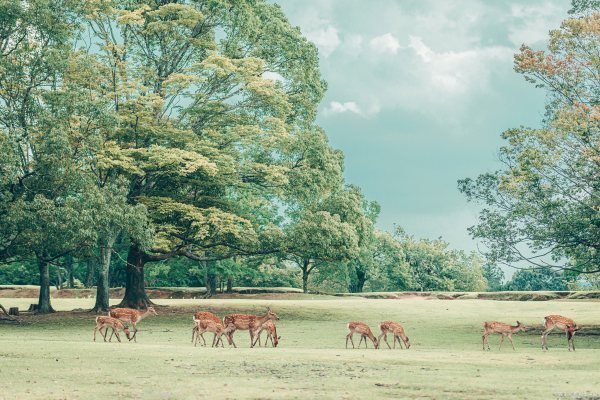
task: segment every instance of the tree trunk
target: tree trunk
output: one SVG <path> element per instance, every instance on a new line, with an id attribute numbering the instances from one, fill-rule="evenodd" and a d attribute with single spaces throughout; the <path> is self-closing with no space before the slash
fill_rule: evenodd
<path id="1" fill-rule="evenodd" d="M 367 278 L 366 273 L 367 272 L 360 269 L 355 269 L 355 275 L 354 279 L 351 279 L 351 282 L 349 286 L 349 291 L 352 293 L 359 293 L 363 292 L 365 283 L 366 283 Z"/>
<path id="2" fill-rule="evenodd" d="M 230 275 L 227 279 L 227 283 L 226 292 L 228 293 L 232 293 L 233 291 L 233 279 Z"/>
<path id="3" fill-rule="evenodd" d="M 49 263 L 45 260 L 38 258 L 39 271 L 40 275 L 40 288 L 39 295 L 37 312 L 41 314 L 50 313 L 55 312 L 51 305 L 50 296 L 50 278 Z"/>
<path id="4" fill-rule="evenodd" d="M 62 272 L 60 266 L 57 266 L 56 269 L 56 286 L 57 290 L 62 290 L 63 288 L 63 281 Z"/>
<path id="5" fill-rule="evenodd" d="M 86 261 L 86 265 L 87 269 L 86 272 L 85 287 L 88 288 L 92 287 L 94 284 L 95 266 L 95 262 L 93 258 L 88 258 Z"/>
<path id="6" fill-rule="evenodd" d="M 128 253 L 126 269 L 126 284 L 124 297 L 118 307 L 124 307 L 138 309 L 144 309 L 150 306 L 154 305 L 148 297 L 145 291 L 144 270 L 145 262 L 143 253 L 139 248 L 137 244 L 133 243 L 130 246 Z"/>
<path id="7" fill-rule="evenodd" d="M 109 310 L 109 274 L 112 252 L 113 246 L 116 239 L 112 237 L 109 237 L 100 249 L 100 267 L 98 271 L 97 281 L 96 285 L 97 289 L 95 307 L 91 310 L 97 313 L 97 312 Z"/>
<path id="8" fill-rule="evenodd" d="M 303 293 L 308 293 L 308 280 L 310 272 L 309 265 L 310 267 L 310 261 L 303 261 L 302 265 L 301 266 L 302 271 L 303 289 Z"/>
<path id="9" fill-rule="evenodd" d="M 205 262 L 205 276 L 206 296 L 204 297 L 211 297 L 217 293 L 217 275 L 213 272 L 208 270 L 211 268 Z"/>
<path id="10" fill-rule="evenodd" d="M 68 273 L 68 288 L 73 289 L 75 285 L 74 280 L 74 267 L 73 258 L 71 255 L 67 255 L 65 260 L 66 270 Z"/>

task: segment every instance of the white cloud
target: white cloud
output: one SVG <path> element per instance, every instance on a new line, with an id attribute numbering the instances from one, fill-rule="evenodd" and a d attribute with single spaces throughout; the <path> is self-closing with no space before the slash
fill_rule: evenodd
<path id="1" fill-rule="evenodd" d="M 472 89 L 484 87 L 489 83 L 490 64 L 499 61 L 511 62 L 513 54 L 513 49 L 498 46 L 478 48 L 461 51 L 450 51 L 437 53 L 427 46 L 420 37 L 410 36 L 409 47 L 413 49 L 421 61 L 420 71 L 425 74 L 425 78 L 429 83 L 432 89 L 437 92 L 441 91 L 447 94 L 457 94 L 464 93 Z"/>
<path id="2" fill-rule="evenodd" d="M 327 26 L 306 32 L 305 36 L 318 47 L 321 55 L 327 57 L 340 45 L 341 41 L 339 37 L 338 30 L 332 26 Z"/>
<path id="3" fill-rule="evenodd" d="M 400 44 L 397 38 L 390 33 L 385 34 L 371 39 L 369 43 L 371 48 L 375 51 L 379 53 L 385 53 L 396 54 L 399 48 L 400 48 Z"/>
<path id="4" fill-rule="evenodd" d="M 331 101 L 327 107 L 323 111 L 323 115 L 333 115 L 337 114 L 350 113 L 358 115 L 362 117 L 369 117 L 376 114 L 380 111 L 379 105 L 375 102 L 368 107 L 367 108 L 361 107 L 354 101 L 342 102 L 335 101 Z"/>
<path id="5" fill-rule="evenodd" d="M 511 42 L 517 47 L 524 44 L 532 45 L 545 42 L 548 37 L 549 27 L 555 28 L 559 26 L 561 20 L 565 17 L 566 11 L 564 7 L 560 7 L 556 4 L 551 2 L 543 2 L 545 3 L 534 5 L 512 4 L 510 8 L 510 14 L 512 18 L 512 22 L 508 28 L 508 36 Z"/>
<path id="6" fill-rule="evenodd" d="M 337 101 L 331 101 L 329 105 L 325 110 L 325 114 L 339 114 L 348 112 L 353 113 L 358 115 L 362 115 L 362 112 L 358 105 L 353 101 L 346 102 L 342 103 Z"/>
<path id="7" fill-rule="evenodd" d="M 343 40 L 342 49 L 347 53 L 351 54 L 358 55 L 362 52 L 363 48 L 363 43 L 364 41 L 362 35 L 358 34 L 345 34 Z"/>

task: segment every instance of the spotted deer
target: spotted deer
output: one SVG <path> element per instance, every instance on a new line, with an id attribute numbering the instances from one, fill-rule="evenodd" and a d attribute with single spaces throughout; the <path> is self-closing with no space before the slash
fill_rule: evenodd
<path id="1" fill-rule="evenodd" d="M 394 341 L 394 349 L 396 344 L 396 341 L 398 341 L 399 346 L 402 350 L 402 341 L 407 349 L 409 349 L 411 345 L 409 339 L 405 334 L 403 325 L 397 322 L 389 321 L 384 321 L 379 324 L 381 334 L 377 340 L 379 347 L 381 338 L 383 337 L 388 347 L 391 348 L 387 339 L 387 334 L 390 333 L 393 335 Z M 360 342 L 359 345 L 360 348 Z"/>
<path id="2" fill-rule="evenodd" d="M 199 311 L 194 314 L 193 319 L 194 321 L 199 320 L 209 320 L 217 323 L 222 324 L 222 320 L 218 316 L 211 312 L 205 311 Z M 198 325 L 195 323 L 192 333 L 192 343 L 194 343 L 195 336 L 198 334 Z M 203 336 L 203 333 L 200 334 L 205 346 L 206 342 Z"/>
<path id="3" fill-rule="evenodd" d="M 542 333 L 542 350 L 548 350 L 547 341 L 547 335 L 555 328 L 559 329 L 566 333 L 568 343 L 568 347 L 569 351 L 575 351 L 574 341 L 573 341 L 576 330 L 577 331 L 580 329 L 573 320 L 559 315 L 550 315 L 545 317 L 545 329 Z"/>
<path id="4" fill-rule="evenodd" d="M 528 328 L 524 326 L 521 322 L 517 321 L 517 326 L 512 326 L 505 323 L 493 321 L 488 321 L 484 323 L 484 332 L 482 337 L 483 345 L 483 350 L 486 351 L 486 343 L 487 345 L 487 350 L 490 350 L 488 336 L 493 333 L 501 334 L 501 339 L 499 349 L 500 350 L 502 344 L 505 338 L 509 339 L 514 351 L 515 349 L 514 344 L 512 338 L 512 334 L 521 331 L 526 331 Z"/>
<path id="5" fill-rule="evenodd" d="M 137 332 L 137 328 L 136 326 L 141 320 L 150 315 L 158 315 L 153 307 L 148 307 L 146 311 L 139 311 L 134 309 L 126 308 L 117 308 L 110 310 L 109 315 L 111 317 L 116 318 L 123 322 L 132 324 L 134 331 L 133 336 L 129 340 L 133 340 L 137 342 L 136 336 Z"/>
<path id="6" fill-rule="evenodd" d="M 258 339 L 259 347 L 261 342 L 260 337 L 262 332 L 265 331 L 267 332 L 267 337 L 265 340 L 265 348 L 270 338 L 273 347 L 277 347 L 281 336 L 278 336 L 275 324 L 271 320 L 267 320 L 262 326 L 258 333 Z"/>
<path id="7" fill-rule="evenodd" d="M 193 319 L 196 325 L 197 331 L 196 339 L 193 346 L 196 346 L 199 338 L 205 332 L 210 332 L 214 333 L 212 347 L 218 347 L 220 342 L 223 348 L 224 346 L 222 341 L 222 337 L 224 334 L 227 338 L 230 345 L 237 347 L 233 341 L 232 334 L 235 330 L 235 325 L 231 323 L 226 326 L 225 327 L 221 321 L 216 322 L 212 320 L 203 320 Z M 206 345 L 206 342 L 203 343 Z"/>
<path id="8" fill-rule="evenodd" d="M 279 317 L 269 308 L 264 316 L 260 317 L 256 315 L 242 314 L 231 314 L 227 315 L 223 318 L 223 322 L 226 327 L 230 323 L 234 324 L 237 330 L 249 330 L 250 336 L 251 347 L 254 347 L 256 343 L 255 336 L 257 336 L 263 324 L 269 320 L 279 320 Z"/>
<path id="9" fill-rule="evenodd" d="M 357 333 L 361 335 L 361 340 L 362 342 L 362 337 L 368 337 L 372 342 L 376 350 L 378 347 L 378 343 L 369 326 L 362 322 L 354 321 L 350 321 L 347 325 L 349 332 L 346 338 L 346 347 L 347 349 L 348 340 L 350 340 L 352 344 L 353 348 L 355 348 L 353 341 L 353 334 Z M 365 347 L 367 347 L 367 342 L 365 338 Z M 360 345 L 361 342 L 359 342 L 359 347 Z"/>
<path id="10" fill-rule="evenodd" d="M 128 327 L 124 326 L 122 322 L 118 319 L 107 316 L 97 316 L 95 320 L 96 324 L 93 334 L 93 340 L 96 341 L 96 332 L 100 331 L 101 336 L 102 334 L 105 342 L 109 327 L 113 330 L 108 342 L 112 341 L 113 333 L 117 338 L 120 343 L 121 341 L 118 331 L 123 330 L 127 338 L 127 339 L 131 340 L 130 336 L 130 332 Z M 102 329 L 105 330 L 103 335 Z"/>

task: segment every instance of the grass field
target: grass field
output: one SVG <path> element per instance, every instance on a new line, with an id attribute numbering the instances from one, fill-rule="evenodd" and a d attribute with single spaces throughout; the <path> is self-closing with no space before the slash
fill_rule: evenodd
<path id="1" fill-rule="evenodd" d="M 54 399 L 125 398 L 163 399 L 198 398 L 335 398 L 512 399 L 532 398 L 587 399 L 600 398 L 600 338 L 597 325 L 600 321 L 600 303 L 592 301 L 564 301 L 522 302 L 479 300 L 380 300 L 313 296 L 309 300 L 293 294 L 292 299 L 275 299 L 157 300 L 160 315 L 142 321 L 137 343 L 92 343 L 93 316 L 85 312 L 66 313 L 60 312 L 50 316 L 32 317 L 24 325 L 0 324 L 0 375 L 3 381 L 0 398 Z M 268 305 L 281 317 L 277 327 L 281 337 L 280 348 L 249 348 L 248 332 L 236 332 L 237 349 L 194 348 L 190 343 L 193 311 L 207 309 L 222 315 L 232 312 L 261 312 Z M 379 321 L 389 318 L 403 322 L 413 347 L 408 350 L 345 349 L 346 322 L 353 319 L 362 320 L 376 328 Z M 550 352 L 540 351 L 540 334 L 544 315 L 561 314 L 571 317 L 584 327 L 575 338 L 576 352 L 568 352 L 564 335 L 558 333 L 549 337 Z M 515 352 L 507 341 L 498 352 L 499 337 L 491 337 L 492 352 L 481 351 L 482 321 L 499 320 L 513 323 L 517 319 L 535 329 L 515 336 Z M 94 299 L 52 299 L 57 310 L 91 308 Z M 33 299 L 3 299 L 3 305 L 25 308 Z"/>

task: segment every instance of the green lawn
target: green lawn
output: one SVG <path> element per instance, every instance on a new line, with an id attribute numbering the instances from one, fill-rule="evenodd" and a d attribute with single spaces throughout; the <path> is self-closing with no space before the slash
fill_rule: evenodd
<path id="1" fill-rule="evenodd" d="M 600 322 L 600 303 L 591 301 L 518 302 L 479 300 L 373 300 L 349 298 L 299 299 L 291 300 L 231 299 L 205 300 L 156 300 L 159 304 L 171 306 L 158 309 L 159 317 L 150 317 L 141 323 L 137 343 L 92 343 L 93 316 L 83 313 L 58 313 L 49 317 L 37 318 L 22 326 L 0 324 L 0 373 L 3 383 L 0 393 L 1 399 L 28 398 L 142 398 L 146 399 L 217 398 L 417 398 L 437 399 L 584 398 L 593 394 L 600 397 L 600 336 L 594 335 Z M 280 348 L 249 348 L 248 332 L 236 332 L 237 349 L 194 348 L 191 344 L 192 311 L 209 309 L 223 315 L 230 312 L 261 312 L 268 305 L 279 315 Z M 346 323 L 350 320 L 362 320 L 378 331 L 377 323 L 385 318 L 403 322 L 412 344 L 411 350 L 345 350 Z M 575 338 L 576 352 L 568 352 L 563 334 L 550 335 L 550 352 L 541 352 L 539 335 L 544 315 L 561 314 L 571 317 L 585 328 Z M 482 322 L 486 320 L 513 322 L 517 319 L 535 329 L 515 336 L 516 352 L 507 341 L 498 352 L 499 337 L 491 337 L 492 352 L 481 351 Z M 57 310 L 91 307 L 94 299 L 52 299 Z M 32 299 L 2 299 L 3 306 L 26 307 Z"/>

